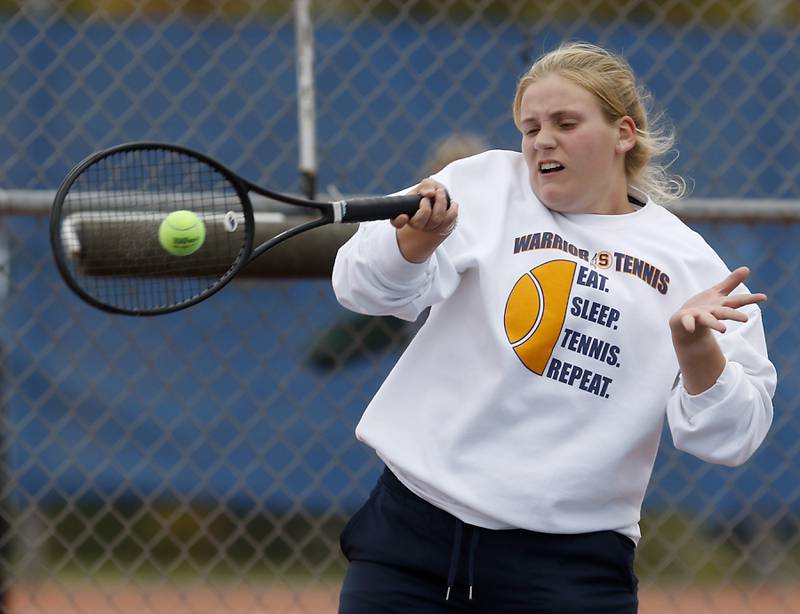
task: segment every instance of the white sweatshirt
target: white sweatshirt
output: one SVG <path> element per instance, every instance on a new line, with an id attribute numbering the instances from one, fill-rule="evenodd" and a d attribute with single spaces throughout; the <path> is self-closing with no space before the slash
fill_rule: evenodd
<path id="1" fill-rule="evenodd" d="M 490 151 L 452 164 L 434 176 L 460 205 L 458 226 L 425 264 L 411 264 L 400 255 L 394 228 L 387 222 L 364 223 L 337 255 L 332 282 L 339 302 L 355 312 L 414 320 L 429 305 L 430 315 L 366 409 L 356 429 L 357 438 L 371 447 L 413 492 L 466 522 L 492 529 L 517 528 L 558 534 L 613 529 L 638 541 L 640 509 L 655 460 L 665 412 L 676 447 L 715 464 L 737 465 L 747 460 L 764 439 L 771 422 L 776 373 L 768 358 L 759 307 L 747 306 L 748 323 L 726 322 L 727 332 L 716 336 L 728 362 L 716 385 L 699 395 L 689 395 L 676 380 L 678 366 L 671 340 L 668 318 L 690 297 L 721 281 L 730 271 L 699 235 L 653 201 L 633 213 L 620 215 L 562 214 L 546 209 L 533 194 L 521 153 Z"/>

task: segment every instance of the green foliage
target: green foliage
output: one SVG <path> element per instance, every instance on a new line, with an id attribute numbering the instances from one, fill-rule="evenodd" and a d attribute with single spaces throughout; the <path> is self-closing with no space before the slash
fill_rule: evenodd
<path id="1" fill-rule="evenodd" d="M 800 569 L 800 546 L 796 538 L 796 528 L 788 515 L 785 523 L 780 522 L 766 526 L 755 516 L 745 516 L 735 524 L 725 528 L 717 527 L 707 521 L 701 522 L 696 518 L 673 511 L 657 515 L 643 517 L 641 524 L 643 538 L 638 549 L 636 564 L 638 575 L 652 583 L 689 582 L 703 584 L 722 584 L 733 581 L 744 583 L 762 580 L 766 577 L 775 581 L 795 579 Z"/>
<path id="2" fill-rule="evenodd" d="M 176 579 L 206 576 L 221 579 L 244 575 L 267 576 L 303 576 L 314 570 L 315 575 L 339 576 L 345 563 L 336 553 L 339 535 L 347 519 L 341 514 L 331 513 L 322 518 L 310 516 L 306 513 L 274 511 L 240 511 L 221 506 L 127 503 L 113 505 L 98 502 L 65 509 L 47 510 L 45 523 L 53 529 L 46 548 L 46 567 L 90 575 L 132 575 L 142 578 L 171 576 Z"/>
<path id="3" fill-rule="evenodd" d="M 685 25 L 690 22 L 707 23 L 753 22 L 762 19 L 758 1 L 754 0 L 675 0 L 668 2 L 658 2 L 638 0 L 606 0 L 588 3 L 580 1 L 542 2 L 524 2 L 511 0 L 487 3 L 476 0 L 414 0 L 406 2 L 395 0 L 377 0 L 369 4 L 369 13 L 375 17 L 392 18 L 403 16 L 420 20 L 436 16 L 458 20 L 471 19 L 478 13 L 483 19 L 499 21 L 513 21 L 517 23 L 540 23 L 544 20 L 567 22 L 576 20 L 605 22 L 619 19 L 637 22 L 659 21 L 676 25 Z M 357 0 L 331 0 L 337 9 L 345 13 L 360 14 L 364 12 L 364 3 Z M 796 6 L 784 10 L 786 17 L 798 12 Z"/>
<path id="4" fill-rule="evenodd" d="M 345 313 L 335 323 L 316 340 L 309 354 L 309 361 L 316 367 L 324 369 L 339 367 L 349 362 L 364 359 L 371 359 L 390 349 L 404 347 L 408 342 L 412 334 L 412 327 L 406 322 L 393 317 L 380 317 L 364 316 L 353 313 Z"/>
<path id="5" fill-rule="evenodd" d="M 247 15 L 271 15 L 284 14 L 292 10 L 293 0 L 271 0 L 263 2 L 252 2 L 252 0 L 50 0 L 53 7 L 57 7 L 59 12 L 74 13 L 93 13 L 98 12 L 111 16 L 126 16 L 136 13 L 153 16 L 168 14 L 182 14 L 188 16 L 205 16 L 213 14 L 228 18 L 238 18 Z M 0 10 L 18 10 L 25 0 L 0 0 Z"/>
<path id="6" fill-rule="evenodd" d="M 376 19 L 391 19 L 406 18 L 420 21 L 434 17 L 462 21 L 478 16 L 484 20 L 534 24 L 544 20 L 564 22 L 587 20 L 601 22 L 624 20 L 643 23 L 655 21 L 675 25 L 685 25 L 691 23 L 753 23 L 763 19 L 762 3 L 756 0 L 673 0 L 669 2 L 658 2 L 639 0 L 604 0 L 588 3 L 577 0 L 556 2 L 536 2 L 517 0 L 507 0 L 487 3 L 477 0 L 375 0 L 367 4 L 360 0 L 314 0 L 313 7 L 316 12 L 324 11 L 326 15 L 339 14 L 344 18 L 367 14 Z M 286 14 L 292 10 L 293 0 L 271 0 L 260 2 L 245 0 L 60 0 L 53 3 L 62 11 L 89 13 L 98 10 L 105 14 L 123 16 L 135 13 L 152 15 L 177 13 L 189 16 L 206 16 L 212 14 L 234 19 L 246 16 Z M 800 23 L 800 5 L 794 2 L 784 4 L 778 17 L 781 23 Z M 0 10 L 18 10 L 25 0 L 0 0 Z"/>
<path id="7" fill-rule="evenodd" d="M 340 511 L 313 515 L 306 511 L 257 510 L 243 511 L 220 506 L 97 502 L 45 511 L 45 524 L 52 528 L 44 562 L 49 569 L 82 575 L 131 576 L 141 579 L 170 577 L 173 581 L 207 578 L 222 580 L 243 577 L 339 580 L 346 564 L 338 549 L 339 535 L 347 519 Z M 672 511 L 642 519 L 643 539 L 638 550 L 636 564 L 638 577 L 651 584 L 690 583 L 708 585 L 796 578 L 800 569 L 800 550 L 794 521 L 765 528 L 755 517 L 744 517 L 736 526 L 724 530 L 708 525 L 698 527 L 698 518 Z"/>

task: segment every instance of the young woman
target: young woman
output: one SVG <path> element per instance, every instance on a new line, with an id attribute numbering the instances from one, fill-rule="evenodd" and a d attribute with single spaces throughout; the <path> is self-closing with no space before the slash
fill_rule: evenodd
<path id="1" fill-rule="evenodd" d="M 745 289 L 746 267 L 731 272 L 701 237 L 660 205 L 681 190 L 655 162 L 672 145 L 670 137 L 649 124 L 645 95 L 624 59 L 591 44 L 566 44 L 540 58 L 520 80 L 513 106 L 514 119 L 522 134 L 521 152 L 489 151 L 454 163 L 412 189 L 429 199 L 415 216 L 363 225 L 338 254 L 332 280 L 339 302 L 354 311 L 413 320 L 430 305 L 429 317 L 365 411 L 356 431 L 357 438 L 373 448 L 387 467 L 369 499 L 343 530 L 341 546 L 350 562 L 340 598 L 340 612 L 559 612 L 636 612 L 637 586 L 633 563 L 641 505 L 653 467 L 665 414 L 676 446 L 711 463 L 743 464 L 763 441 L 771 422 L 776 373 L 768 358 L 758 303 L 767 297 Z"/>

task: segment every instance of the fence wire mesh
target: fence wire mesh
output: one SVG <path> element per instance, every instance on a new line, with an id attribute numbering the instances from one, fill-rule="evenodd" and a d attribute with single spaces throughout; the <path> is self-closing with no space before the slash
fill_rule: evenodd
<path id="1" fill-rule="evenodd" d="M 57 277 L 48 249 L 46 212 L 23 214 L 12 204 L 0 219 L 0 341 L 2 345 L 0 579 L 4 611 L 17 613 L 120 612 L 333 612 L 344 563 L 338 549 L 338 531 L 370 489 L 380 467 L 352 433 L 358 417 L 416 328 L 388 318 L 364 319 L 339 309 L 326 280 L 242 280 L 192 310 L 150 320 L 109 317 L 80 304 Z M 675 125 L 681 154 L 672 168 L 690 179 L 694 196 L 758 201 L 800 198 L 800 5 L 790 0 L 592 0 L 585 2 L 339 0 L 312 3 L 320 190 L 331 193 L 388 193 L 411 183 L 436 165 L 437 146 L 455 135 L 463 147 L 518 147 L 510 109 L 516 79 L 534 57 L 566 38 L 588 40 L 624 52 Z M 292 2 L 116 0 L 0 1 L 0 186 L 7 190 L 54 190 L 73 164 L 97 149 L 128 140 L 172 140 L 206 152 L 255 182 L 288 192 L 299 189 L 294 23 Z M 643 534 L 637 561 L 643 612 L 800 612 L 800 384 L 792 374 L 798 370 L 798 224 L 790 220 L 692 222 L 729 263 L 751 265 L 753 286 L 770 294 L 765 317 L 771 353 L 781 376 L 774 425 L 766 443 L 750 463 L 736 470 L 708 465 L 675 451 L 665 437 L 643 511 Z"/>

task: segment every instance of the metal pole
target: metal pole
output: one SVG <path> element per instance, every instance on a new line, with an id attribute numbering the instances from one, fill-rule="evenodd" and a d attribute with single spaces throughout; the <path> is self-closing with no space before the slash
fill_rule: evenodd
<path id="1" fill-rule="evenodd" d="M 5 348 L 0 347 L 0 614 L 6 614 L 8 610 L 8 594 L 11 577 L 10 569 L 11 563 L 11 544 L 12 536 L 11 529 L 10 508 L 8 504 L 9 486 L 7 423 L 7 416 L 5 404 L 6 395 L 5 384 Z M 0 221 L 0 306 L 2 306 L 8 294 L 10 283 L 10 248 L 4 221 Z"/>
<path id="2" fill-rule="evenodd" d="M 297 74 L 300 182 L 301 193 L 307 198 L 314 199 L 316 192 L 317 169 L 315 131 L 316 127 L 315 112 L 314 67 L 314 36 L 311 15 L 311 0 L 295 0 L 294 7 L 297 63 L 296 68 Z"/>

